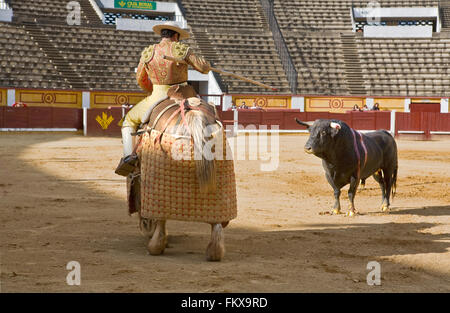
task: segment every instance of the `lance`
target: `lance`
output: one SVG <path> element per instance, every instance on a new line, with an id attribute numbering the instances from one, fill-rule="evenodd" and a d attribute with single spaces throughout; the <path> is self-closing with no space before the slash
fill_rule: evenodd
<path id="1" fill-rule="evenodd" d="M 274 91 L 278 91 L 278 89 L 268 85 L 258 82 L 242 76 L 236 74 L 212 67 L 210 67 L 210 70 L 220 74 L 233 77 L 237 79 L 251 83 Z M 165 56 L 162 58 L 172 61 L 182 64 L 187 64 L 187 62 L 183 60 L 180 60 L 169 56 Z"/>

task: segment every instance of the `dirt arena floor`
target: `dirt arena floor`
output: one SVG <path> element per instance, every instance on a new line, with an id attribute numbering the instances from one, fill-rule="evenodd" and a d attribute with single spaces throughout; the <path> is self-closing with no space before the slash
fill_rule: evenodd
<path id="1" fill-rule="evenodd" d="M 205 251 L 210 235 L 210 226 L 206 224 L 168 221 L 169 246 L 162 256 L 149 256 L 146 250 L 146 242 L 138 230 L 137 216 L 127 216 L 125 179 L 113 173 L 121 154 L 121 140 L 117 138 L 87 138 L 77 134 L 2 133 L 0 137 L 0 206 L 1 292 L 450 292 L 450 141 L 417 141 L 399 140 L 399 170 L 397 194 L 390 214 L 380 214 L 381 192 L 373 178 L 368 179 L 366 188 L 358 192 L 355 203 L 360 215 L 354 217 L 323 215 L 318 213 L 330 210 L 333 204 L 332 190 L 326 181 L 320 159 L 302 152 L 307 135 L 280 135 L 280 158 L 277 170 L 266 172 L 260 171 L 261 161 L 240 160 L 235 162 L 238 197 L 238 216 L 225 230 L 227 254 L 221 263 L 205 262 Z M 66 284 L 67 264 L 72 260 L 81 264 L 81 286 L 70 286 Z M 372 260 L 381 264 L 381 286 L 368 286 L 366 279 L 369 271 L 366 266 Z M 343 208 L 348 208 L 347 186 L 341 197 Z"/>

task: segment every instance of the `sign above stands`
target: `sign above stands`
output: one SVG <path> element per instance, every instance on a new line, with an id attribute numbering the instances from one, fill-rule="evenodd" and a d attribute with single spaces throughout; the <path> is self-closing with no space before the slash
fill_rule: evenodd
<path id="1" fill-rule="evenodd" d="M 134 1 L 118 0 L 114 0 L 114 8 L 123 9 L 131 9 L 152 10 L 156 10 L 156 6 L 157 6 L 155 1 Z"/>

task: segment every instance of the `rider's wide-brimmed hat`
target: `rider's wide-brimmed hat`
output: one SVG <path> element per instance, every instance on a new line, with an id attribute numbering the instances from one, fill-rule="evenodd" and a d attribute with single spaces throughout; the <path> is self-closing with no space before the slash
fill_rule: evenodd
<path id="1" fill-rule="evenodd" d="M 163 24 L 154 25 L 153 30 L 156 34 L 160 35 L 162 30 L 165 29 L 169 29 L 174 31 L 180 34 L 180 36 L 179 40 L 181 40 L 188 39 L 190 36 L 189 32 L 180 28 L 180 26 L 176 23 L 172 21 L 170 21 Z"/>

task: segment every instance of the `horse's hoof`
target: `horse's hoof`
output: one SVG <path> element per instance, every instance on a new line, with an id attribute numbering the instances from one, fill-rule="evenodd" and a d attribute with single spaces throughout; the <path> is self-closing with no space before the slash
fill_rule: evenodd
<path id="1" fill-rule="evenodd" d="M 390 210 L 388 205 L 387 204 L 383 204 L 381 208 L 381 211 L 385 213 L 389 213 Z"/>
<path id="2" fill-rule="evenodd" d="M 215 224 L 212 229 L 211 240 L 206 250 L 206 255 L 207 261 L 221 261 L 225 254 L 225 246 L 224 242 L 223 229 L 221 224 Z"/>
<path id="3" fill-rule="evenodd" d="M 346 216 L 350 217 L 354 217 L 357 213 L 356 211 L 349 210 L 351 211 L 347 212 Z"/>
<path id="4" fill-rule="evenodd" d="M 151 239 L 150 239 L 147 247 L 150 255 L 159 255 L 163 254 L 168 242 L 167 236 L 160 233 L 157 236 L 156 232 Z"/>
<path id="5" fill-rule="evenodd" d="M 140 230 L 141 234 L 145 237 L 150 238 L 152 237 L 155 231 L 156 227 L 156 223 L 152 220 L 150 219 L 140 218 L 139 225 Z"/>
<path id="6" fill-rule="evenodd" d="M 210 243 L 207 248 L 206 253 L 206 257 L 207 261 L 215 262 L 220 261 L 221 261 L 225 254 L 225 250 L 223 246 L 221 247 L 217 247 L 212 243 Z"/>
<path id="7" fill-rule="evenodd" d="M 164 251 L 166 246 L 165 241 L 164 241 L 157 243 L 152 243 L 151 239 L 147 247 L 150 255 L 154 255 L 154 256 L 163 254 Z"/>

